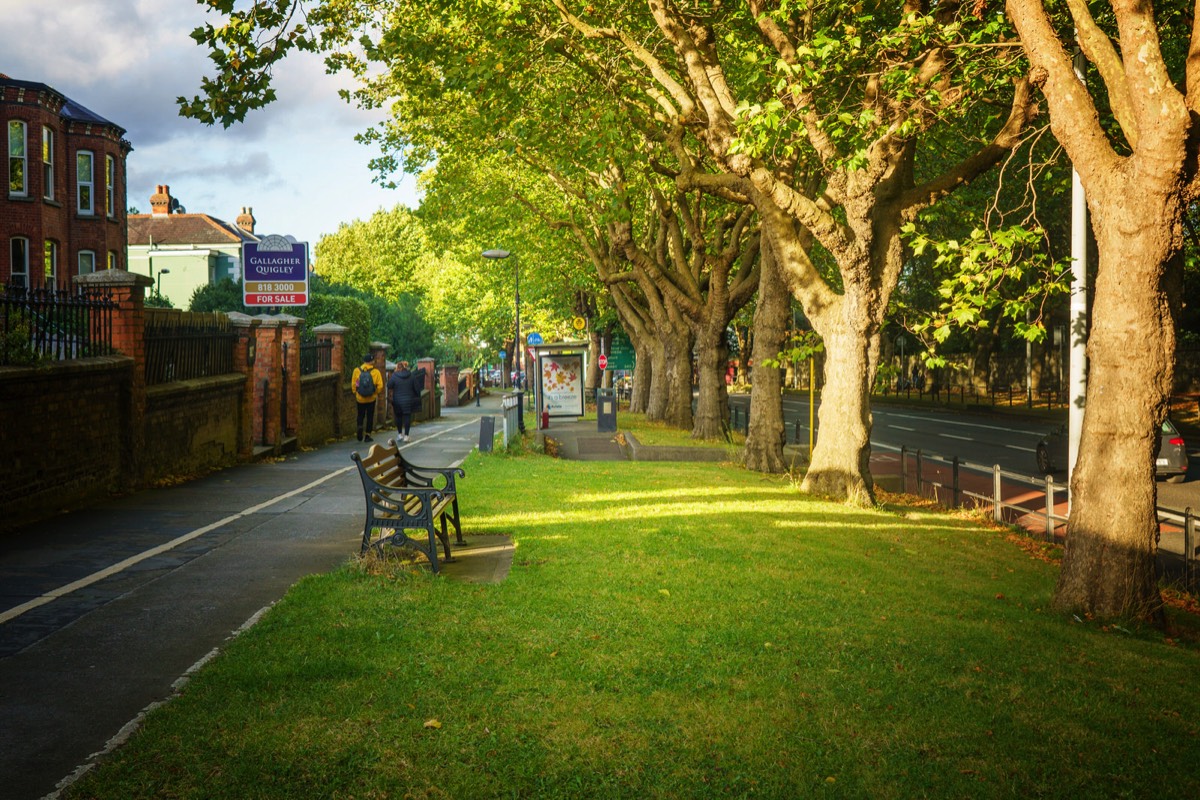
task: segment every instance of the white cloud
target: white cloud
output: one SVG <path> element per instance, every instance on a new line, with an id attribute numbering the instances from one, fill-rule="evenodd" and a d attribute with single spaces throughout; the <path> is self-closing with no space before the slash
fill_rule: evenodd
<path id="1" fill-rule="evenodd" d="M 377 209 L 418 203 L 414 180 L 407 178 L 392 192 L 373 184 L 368 161 L 378 153 L 355 142 L 353 136 L 383 117 L 348 105 L 337 94 L 338 88 L 351 88 L 350 77 L 326 75 L 321 56 L 297 53 L 276 69 L 277 102 L 230 129 L 207 127 L 179 116 L 175 98 L 194 96 L 212 64 L 188 34 L 206 19 L 204 7 L 187 0 L 0 0 L 5 43 L 0 70 L 15 78 L 45 83 L 126 129 L 134 150 L 128 160 L 129 203 L 146 212 L 155 186 L 165 182 L 190 212 L 200 212 L 231 220 L 243 206 L 253 206 L 259 231 L 291 234 L 315 243 L 321 234 L 335 232 L 340 222 L 366 218 Z"/>

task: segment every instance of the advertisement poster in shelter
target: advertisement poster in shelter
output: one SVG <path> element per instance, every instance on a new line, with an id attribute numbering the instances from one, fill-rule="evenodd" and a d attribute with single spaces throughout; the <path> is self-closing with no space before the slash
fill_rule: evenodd
<path id="1" fill-rule="evenodd" d="M 583 369 L 583 356 L 579 354 L 540 355 L 539 364 L 542 398 L 542 407 L 552 416 L 582 416 L 584 412 Z"/>

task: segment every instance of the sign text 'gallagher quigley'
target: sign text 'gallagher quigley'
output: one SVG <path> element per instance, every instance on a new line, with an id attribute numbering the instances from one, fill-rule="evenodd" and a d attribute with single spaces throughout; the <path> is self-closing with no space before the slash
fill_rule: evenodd
<path id="1" fill-rule="evenodd" d="M 257 242 L 247 242 L 243 244 L 243 301 L 245 306 L 306 306 L 308 302 L 308 260 L 307 243 L 293 242 L 281 236 L 269 235 Z"/>

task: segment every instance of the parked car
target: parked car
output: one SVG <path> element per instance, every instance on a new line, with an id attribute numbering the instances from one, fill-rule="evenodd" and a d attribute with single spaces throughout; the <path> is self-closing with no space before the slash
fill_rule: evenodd
<path id="1" fill-rule="evenodd" d="M 1185 481 L 1188 468 L 1188 458 L 1184 439 L 1172 422 L 1168 419 L 1164 419 L 1162 426 L 1156 457 L 1156 477 L 1165 477 L 1168 482 L 1179 483 Z M 1036 451 L 1038 469 L 1043 475 L 1066 469 L 1068 462 L 1068 438 L 1066 425 L 1039 440 Z"/>

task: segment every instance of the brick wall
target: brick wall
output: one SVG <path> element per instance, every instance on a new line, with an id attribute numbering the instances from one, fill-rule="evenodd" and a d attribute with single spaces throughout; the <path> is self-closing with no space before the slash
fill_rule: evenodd
<path id="1" fill-rule="evenodd" d="M 104 497 L 124 486 L 123 433 L 129 427 L 127 394 L 134 362 L 127 357 L 109 357 L 56 363 L 32 368 L 4 368 L 0 373 L 0 452 L 5 455 L 0 464 L 0 527 L 10 527 L 28 520 L 48 516 Z"/>
<path id="2" fill-rule="evenodd" d="M 318 446 L 342 436 L 344 431 L 353 431 L 354 421 L 352 416 L 349 426 L 345 425 L 340 412 L 340 396 L 346 393 L 339 372 L 323 372 L 302 377 L 300 381 L 300 416 L 304 423 L 299 432 L 300 445 L 308 447 Z"/>
<path id="3" fill-rule="evenodd" d="M 0 284 L 9 282 L 11 269 L 9 240 L 15 236 L 29 239 L 29 286 L 52 288 L 45 279 L 44 256 L 46 243 L 53 243 L 57 252 L 55 288 L 68 289 L 77 271 L 81 251 L 92 251 L 96 271 L 108 266 L 108 253 L 115 254 L 119 266 L 124 266 L 126 245 L 125 163 L 130 144 L 122 138 L 124 130 L 114 124 L 73 118 L 65 114 L 65 97 L 46 85 L 0 78 L 0 139 L 7 154 L 8 143 L 7 122 L 16 121 L 25 123 L 26 195 L 11 197 L 7 191 L 0 195 Z M 77 197 L 77 155 L 82 151 L 91 152 L 93 213 L 80 213 Z M 53 188 L 48 192 L 43 178 L 42 145 L 43 128 L 53 132 Z M 106 159 L 111 158 L 114 164 L 114 215 L 106 215 L 108 183 Z M 0 170 L 6 177 L 8 170 L 5 163 Z"/>
<path id="4" fill-rule="evenodd" d="M 299 330 L 303 320 L 232 314 L 230 319 L 239 336 L 234 353 L 234 373 L 150 386 L 145 385 L 144 290 L 152 283 L 148 277 L 111 269 L 75 279 L 77 283 L 110 290 L 118 306 L 113 317 L 113 344 L 120 356 L 62 361 L 31 368 L 0 367 L 0 532 L 62 511 L 84 507 L 112 492 L 140 488 L 165 478 L 187 477 L 280 449 L 281 423 L 292 428 L 299 443 L 309 447 L 348 435 L 355 427 L 356 405 L 343 364 L 345 328 L 334 325 L 320 326 L 318 335 L 335 343 L 333 370 L 306 377 L 299 376 Z M 283 341 L 288 341 L 288 410 L 280 414 Z M 268 382 L 266 398 L 267 447 L 254 449 L 263 432 L 263 381 Z"/>
<path id="5" fill-rule="evenodd" d="M 144 425 L 146 446 L 144 456 L 140 459 L 141 481 L 149 484 L 162 477 L 196 474 L 237 463 L 245 381 L 243 374 L 227 375 L 158 385 L 148 388 Z"/>

